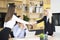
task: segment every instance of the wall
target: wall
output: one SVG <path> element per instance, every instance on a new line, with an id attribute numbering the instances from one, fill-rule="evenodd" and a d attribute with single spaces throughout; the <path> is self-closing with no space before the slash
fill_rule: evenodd
<path id="1" fill-rule="evenodd" d="M 52 13 L 60 13 L 60 0 L 51 0 L 51 9 Z"/>
<path id="2" fill-rule="evenodd" d="M 7 12 L 7 1 L 4 1 L 0 0 L 0 5 L 1 3 L 0 8 L 0 12 Z"/>

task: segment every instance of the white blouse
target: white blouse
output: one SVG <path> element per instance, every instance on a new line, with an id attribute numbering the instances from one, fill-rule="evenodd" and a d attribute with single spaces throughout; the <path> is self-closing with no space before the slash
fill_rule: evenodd
<path id="1" fill-rule="evenodd" d="M 11 20 L 7 21 L 9 22 L 4 22 L 4 27 L 7 27 L 12 29 L 14 26 L 16 22 L 16 21 L 24 24 L 29 24 L 29 23 L 19 18 L 14 15 L 13 15 Z"/>

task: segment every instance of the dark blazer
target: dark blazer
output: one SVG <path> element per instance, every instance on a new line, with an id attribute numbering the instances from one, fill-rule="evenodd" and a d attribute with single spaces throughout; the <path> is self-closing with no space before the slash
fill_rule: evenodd
<path id="1" fill-rule="evenodd" d="M 48 23 L 45 21 L 47 20 L 47 16 L 44 16 L 41 20 L 37 20 L 37 23 L 39 23 L 43 21 L 44 21 L 44 27 L 45 25 L 44 31 L 46 34 Z"/>
<path id="2" fill-rule="evenodd" d="M 48 32 L 49 32 L 48 35 L 52 36 L 53 34 L 54 31 L 55 33 L 55 22 L 53 16 L 52 17 L 52 23 L 49 23 Z"/>
<path id="3" fill-rule="evenodd" d="M 49 23 L 49 19 L 47 22 L 47 16 L 44 16 L 41 20 L 37 20 L 37 23 L 39 23 L 43 21 L 44 21 L 45 29 L 44 27 L 44 31 L 45 35 L 48 30 L 48 34 L 51 35 L 53 34 L 53 29 L 51 25 L 53 25 L 53 23 Z"/>
<path id="4" fill-rule="evenodd" d="M 52 25 L 53 32 L 55 32 L 55 21 L 53 20 L 55 20 L 52 15 L 52 22 L 51 27 Z"/>

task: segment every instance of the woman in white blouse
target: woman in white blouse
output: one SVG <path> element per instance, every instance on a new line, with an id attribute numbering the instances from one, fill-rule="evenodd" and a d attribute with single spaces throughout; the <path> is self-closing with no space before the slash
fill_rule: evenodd
<path id="1" fill-rule="evenodd" d="M 9 40 L 9 35 L 11 31 L 11 30 L 14 26 L 16 22 L 16 21 L 24 24 L 29 24 L 29 23 L 19 18 L 14 15 L 15 7 L 14 3 L 10 3 L 8 9 L 8 11 L 5 17 L 4 27 L 2 31 L 0 33 L 0 40 Z"/>

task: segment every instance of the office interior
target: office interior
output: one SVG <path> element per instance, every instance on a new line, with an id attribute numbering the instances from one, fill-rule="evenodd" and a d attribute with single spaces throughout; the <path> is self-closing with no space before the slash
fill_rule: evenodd
<path id="1" fill-rule="evenodd" d="M 17 13 L 17 15 L 20 15 L 22 17 L 22 19 L 24 19 L 24 16 L 27 16 L 27 18 L 29 18 L 29 22 L 33 22 L 42 18 L 44 14 L 43 15 L 44 11 L 46 8 L 49 8 L 51 14 L 50 16 L 53 15 L 54 21 L 55 22 L 55 29 L 56 29 L 56 32 L 54 32 L 54 37 L 49 38 L 48 40 L 55 40 L 56 39 L 56 40 L 59 40 L 60 35 L 58 35 L 60 33 L 58 29 L 60 28 L 60 6 L 59 5 L 60 3 L 59 2 L 60 0 L 0 0 L 0 30 L 2 30 L 3 29 L 3 25 L 4 25 L 4 19 L 8 9 L 8 5 L 9 5 L 9 3 L 14 3 L 16 5 L 16 8 L 15 8 L 15 13 Z M 33 32 L 33 31 L 37 31 L 38 30 L 38 33 L 42 33 L 44 29 L 44 22 L 42 22 L 38 24 L 33 25 L 33 27 L 32 27 L 28 25 L 28 29 L 29 29 L 29 31 L 32 31 Z M 36 37 L 35 36 L 33 37 L 32 38 L 30 37 L 30 38 L 23 38 L 23 40 L 28 40 L 31 39 L 31 40 L 39 40 L 39 37 Z M 11 38 L 9 40 L 15 40 Z M 22 40 L 22 39 L 18 39 L 18 38 L 16 40 Z M 33 9 L 31 9 L 31 6 Z M 37 8 L 37 9 L 34 9 Z M 55 9 L 55 8 L 57 8 Z M 39 9 L 37 10 L 37 9 Z M 23 15 L 25 15 L 23 16 Z M 57 31 L 58 31 L 58 32 Z M 58 36 L 57 36 L 58 35 Z"/>

